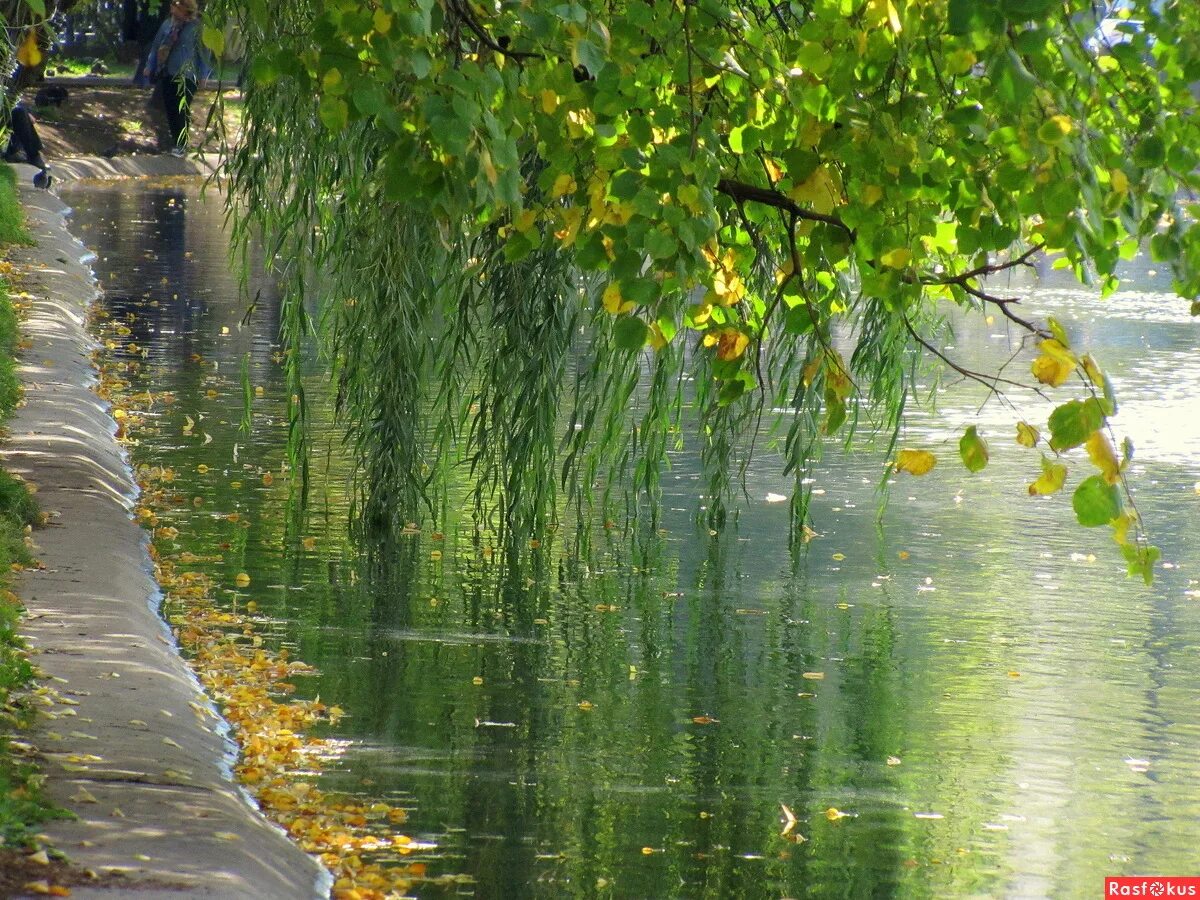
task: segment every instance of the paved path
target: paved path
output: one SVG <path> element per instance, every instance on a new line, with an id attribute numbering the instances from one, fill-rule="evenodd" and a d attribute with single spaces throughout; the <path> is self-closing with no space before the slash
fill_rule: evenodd
<path id="1" fill-rule="evenodd" d="M 326 896 L 328 874 L 258 813 L 230 778 L 231 743 L 156 612 L 158 599 L 143 531 L 130 518 L 135 488 L 106 406 L 90 389 L 96 378 L 84 316 L 97 291 L 81 245 L 65 231 L 63 202 L 29 185 L 33 169 L 18 165 L 22 199 L 37 248 L 17 248 L 10 258 L 34 271 L 19 287 L 32 295 L 32 310 L 23 328 L 32 345 L 20 355 L 26 404 L 13 415 L 1 452 L 3 465 L 38 487 L 38 501 L 52 519 L 33 535 L 44 570 L 25 574 L 18 591 L 30 612 L 23 630 L 36 654 L 34 658 L 60 696 L 29 740 L 41 750 L 50 798 L 78 815 L 78 820 L 47 823 L 43 830 L 76 864 L 97 870 L 117 869 L 157 887 L 107 889 L 75 887 L 72 897 L 210 897 L 267 900 Z M 97 160 L 55 165 L 56 171 L 107 176 L 137 174 L 136 160 Z M 145 159 L 152 174 L 182 174 L 192 163 L 151 156 Z"/>

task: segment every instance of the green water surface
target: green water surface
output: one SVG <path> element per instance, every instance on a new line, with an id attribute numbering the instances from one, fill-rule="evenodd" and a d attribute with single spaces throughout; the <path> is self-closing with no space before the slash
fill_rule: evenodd
<path id="1" fill-rule="evenodd" d="M 431 875 L 468 874 L 472 883 L 417 887 L 420 896 L 537 897 L 1100 897 L 1105 874 L 1200 874 L 1200 525 L 1200 425 L 1196 327 L 1156 274 L 1135 262 L 1127 289 L 1103 306 L 1057 275 L 1029 291 L 1030 314 L 1054 310 L 1110 370 L 1124 406 L 1115 424 L 1140 444 L 1132 475 L 1139 507 L 1166 562 L 1152 588 L 1128 579 L 1107 530 L 1075 526 L 1067 497 L 1028 498 L 1038 459 L 1011 441 L 1013 412 L 983 399 L 979 386 L 946 383 L 935 412 L 917 412 L 904 443 L 934 449 L 943 461 L 927 479 L 896 479 L 881 529 L 876 524 L 882 456 L 830 453 L 815 475 L 815 540 L 799 555 L 786 547 L 788 483 L 768 450 L 754 464 L 737 526 L 715 537 L 694 523 L 702 492 L 692 451 L 677 452 L 665 478 L 663 531 L 598 530 L 590 555 L 577 560 L 565 535 L 516 568 L 480 551 L 490 540 L 463 519 L 399 540 L 380 564 L 362 561 L 347 535 L 347 466 L 332 428 L 317 439 L 310 509 L 298 523 L 289 512 L 283 377 L 277 354 L 277 307 L 266 283 L 249 326 L 227 260 L 221 203 L 186 185 L 71 188 L 75 231 L 95 252 L 103 304 L 147 357 L 120 348 L 112 358 L 137 364 L 132 389 L 174 393 L 139 434 L 131 463 L 173 467 L 180 503 L 163 520 L 181 531 L 173 551 L 224 557 L 208 567 L 230 605 L 256 601 L 274 641 L 321 671 L 299 689 L 348 711 L 333 733 L 341 752 L 322 778 L 330 788 L 401 803 L 411 811 L 403 832 L 437 846 L 422 855 Z M 1007 359 L 1018 341 L 1001 322 L 968 326 L 953 340 L 953 353 L 981 367 Z M 974 421 L 992 445 L 992 466 L 972 477 L 955 460 L 958 435 Z M 257 396 L 244 434 L 239 366 L 247 353 Z M 1032 402 L 1024 413 L 1043 424 L 1048 408 Z M 317 416 L 326 418 L 314 365 Z M 250 588 L 234 588 L 236 573 L 250 574 Z"/>

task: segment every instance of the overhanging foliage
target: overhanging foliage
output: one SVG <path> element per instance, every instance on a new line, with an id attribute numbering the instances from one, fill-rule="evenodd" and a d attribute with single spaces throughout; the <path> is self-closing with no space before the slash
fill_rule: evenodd
<path id="1" fill-rule="evenodd" d="M 1121 255 L 1147 242 L 1155 258 L 1174 267 L 1179 294 L 1200 295 L 1200 233 L 1179 198 L 1198 186 L 1194 82 L 1200 81 L 1200 6 L 1181 0 L 1128 2 L 1127 22 L 1098 32 L 1094 4 L 1077 0 L 819 0 L 784 3 L 724 0 L 582 2 L 439 0 L 355 2 L 219 0 L 208 7 L 206 41 L 220 56 L 229 19 L 247 42 L 247 131 L 228 168 L 244 200 L 243 234 L 264 227 L 292 289 L 284 335 L 294 348 L 307 326 L 302 296 L 319 295 L 346 414 L 377 515 L 401 521 L 440 497 L 433 475 L 459 453 L 476 477 L 476 500 L 525 534 L 541 528 L 557 481 L 582 497 L 619 470 L 635 475 L 632 490 L 652 493 L 683 402 L 698 406 L 703 459 L 718 499 L 733 481 L 765 406 L 791 408 L 781 445 L 797 478 L 796 524 L 805 516 L 800 475 L 823 435 L 848 435 L 867 413 L 893 434 L 913 387 L 913 357 L 932 357 L 996 391 L 1054 390 L 1047 442 L 1032 423 L 1017 423 L 1017 441 L 1033 448 L 1031 494 L 1062 489 L 1071 447 L 1084 446 L 1099 475 L 1081 480 L 1073 502 L 1083 524 L 1111 524 L 1133 570 L 1148 575 L 1155 553 L 1141 538 L 1107 420 L 1116 404 L 1099 366 L 1055 324 L 1028 320 L 1014 298 L 992 294 L 985 278 L 1048 253 L 1111 293 Z M 940 350 L 931 332 L 942 301 L 1006 317 L 1039 349 L 1025 378 L 968 371 Z M 971 429 L 960 446 L 967 469 L 987 465 L 987 444 Z M 916 450 L 896 456 L 897 468 L 916 473 L 933 465 Z M 567 373 L 572 352 L 583 352 L 572 391 Z M 564 430 L 555 413 L 565 402 L 575 411 Z"/>

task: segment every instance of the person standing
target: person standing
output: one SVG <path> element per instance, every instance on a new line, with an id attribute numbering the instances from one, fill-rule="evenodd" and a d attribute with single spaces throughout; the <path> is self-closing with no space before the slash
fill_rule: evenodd
<path id="1" fill-rule="evenodd" d="M 190 107 L 199 79 L 207 77 L 210 68 L 207 53 L 202 43 L 197 0 L 172 0 L 169 18 L 162 23 L 151 45 L 145 68 L 147 76 L 160 84 L 170 131 L 174 143 L 169 152 L 174 156 L 183 156 L 186 151 L 190 121 Z"/>

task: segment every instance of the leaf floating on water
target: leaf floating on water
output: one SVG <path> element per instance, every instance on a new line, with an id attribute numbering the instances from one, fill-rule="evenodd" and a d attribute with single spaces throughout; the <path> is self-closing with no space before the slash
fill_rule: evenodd
<path id="1" fill-rule="evenodd" d="M 249 575 L 244 572 L 240 572 L 235 577 L 235 586 L 243 588 L 249 586 L 251 580 Z"/>
<path id="2" fill-rule="evenodd" d="M 41 865 L 49 865 L 50 861 L 46 850 L 42 849 L 35 852 L 27 856 L 26 859 L 30 862 Z"/>
<path id="3" fill-rule="evenodd" d="M 591 701 L 583 700 L 578 704 L 578 708 L 583 711 L 589 711 L 594 709 L 594 705 Z"/>
<path id="4" fill-rule="evenodd" d="M 273 474 L 269 472 L 265 472 L 262 477 L 262 484 L 268 487 L 272 485 L 274 480 Z"/>
<path id="5" fill-rule="evenodd" d="M 902 761 L 899 757 L 893 756 L 888 756 L 886 762 L 887 766 L 896 766 L 901 765 Z"/>
<path id="6" fill-rule="evenodd" d="M 936 457 L 928 451 L 907 449 L 903 449 L 898 452 L 894 465 L 895 470 L 905 472 L 915 476 L 922 476 L 929 473 L 936 466 Z"/>
<path id="7" fill-rule="evenodd" d="M 910 553 L 904 550 L 900 550 L 897 555 L 900 560 L 906 560 L 910 558 Z"/>
<path id="8" fill-rule="evenodd" d="M 825 676 L 824 672 L 809 671 L 811 672 L 804 672 L 801 677 L 808 680 L 824 680 Z"/>
<path id="9" fill-rule="evenodd" d="M 780 834 L 784 839 L 797 844 L 806 842 L 807 838 L 800 833 L 794 830 L 797 824 L 797 820 L 794 814 L 786 805 L 780 803 L 782 814 L 780 818 L 782 829 Z"/>
<path id="10" fill-rule="evenodd" d="M 843 553 L 838 552 L 833 554 L 831 558 L 836 561 L 844 561 L 846 558 Z"/>
<path id="11" fill-rule="evenodd" d="M 166 744 L 166 745 L 182 749 L 181 745 L 176 742 L 176 741 L 169 737 L 162 738 L 162 743 Z"/>
<path id="12" fill-rule="evenodd" d="M 89 792 L 86 788 L 81 787 L 77 793 L 70 796 L 71 800 L 78 803 L 97 803 L 99 802 L 96 797 Z"/>
<path id="13" fill-rule="evenodd" d="M 768 492 L 764 500 L 768 503 L 779 503 L 787 501 L 789 499 L 786 495 L 770 492 Z"/>
<path id="14" fill-rule="evenodd" d="M 195 424 L 194 420 L 189 416 L 185 415 L 185 425 L 181 432 L 184 434 L 191 434 L 194 428 Z"/>
<path id="15" fill-rule="evenodd" d="M 699 725 L 704 725 L 719 724 L 719 720 L 713 717 L 706 715 L 699 715 L 692 718 L 692 723 Z"/>
<path id="16" fill-rule="evenodd" d="M 831 822 L 835 822 L 843 818 L 850 817 L 852 814 L 840 810 L 834 807 L 830 807 L 825 812 L 825 817 Z"/>
<path id="17" fill-rule="evenodd" d="M 317 545 L 316 539 L 313 537 L 307 537 L 302 540 L 302 545 L 305 550 L 310 552 L 315 550 Z"/>

